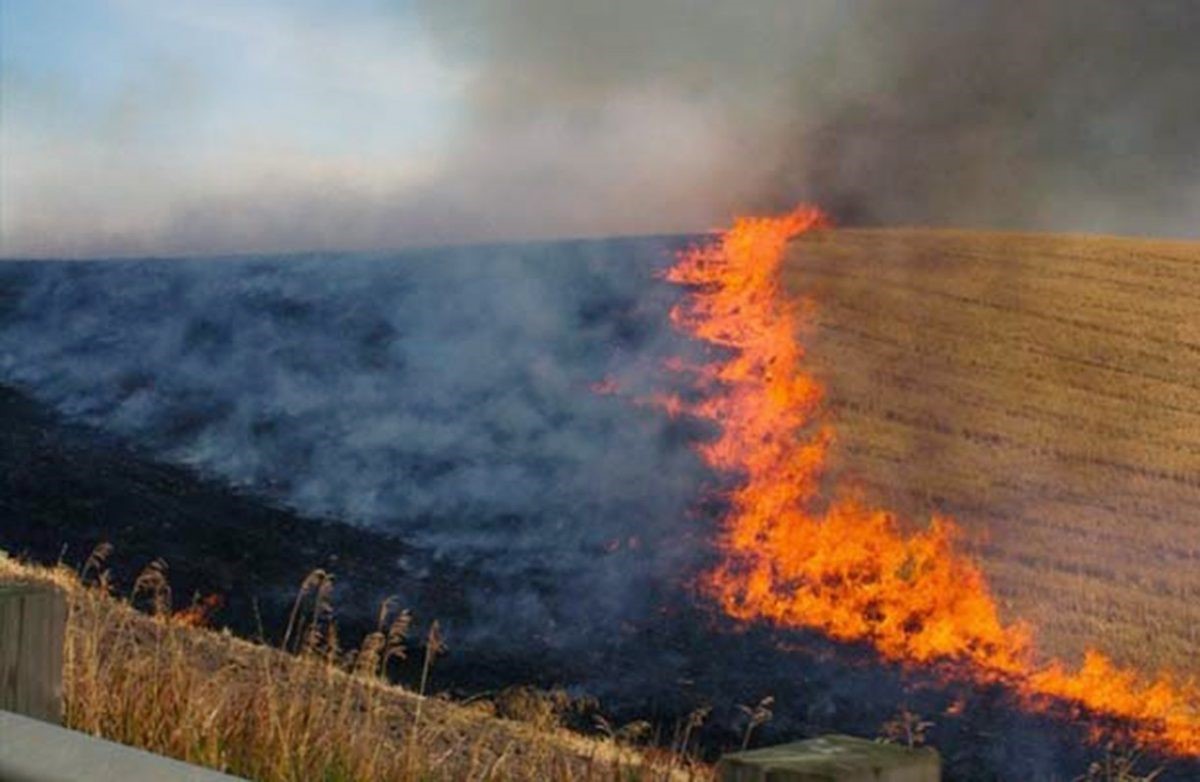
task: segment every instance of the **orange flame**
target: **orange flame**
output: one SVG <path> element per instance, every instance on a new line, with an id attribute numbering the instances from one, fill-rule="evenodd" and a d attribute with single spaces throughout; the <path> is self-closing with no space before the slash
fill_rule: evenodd
<path id="1" fill-rule="evenodd" d="M 224 598 L 219 594 L 213 593 L 201 599 L 197 599 L 188 607 L 177 611 L 172 615 L 172 619 L 179 624 L 192 627 L 202 628 L 211 626 L 214 615 L 224 604 Z"/>
<path id="2" fill-rule="evenodd" d="M 700 579 L 703 588 L 729 615 L 740 620 L 764 620 L 783 626 L 814 628 L 838 640 L 870 642 L 884 658 L 911 663 L 962 662 L 976 679 L 1011 681 L 1033 709 L 1049 697 L 1074 701 L 1094 713 L 1128 721 L 1137 739 L 1178 754 L 1200 755 L 1200 691 L 1194 682 L 1177 683 L 1165 674 L 1150 682 L 1115 665 L 1099 653 L 1089 652 L 1080 670 L 1070 673 L 1060 662 L 1036 665 L 1029 631 L 1024 625 L 1003 623 L 981 569 L 957 549 L 958 528 L 952 519 L 934 518 L 924 530 L 906 531 L 894 515 L 844 495 L 822 509 L 819 503 L 826 455 L 834 436 L 832 427 L 818 418 L 824 389 L 802 369 L 803 349 L 796 337 L 805 315 L 781 290 L 780 269 L 790 238 L 827 222 L 816 208 L 803 207 L 778 218 L 740 218 L 713 243 L 681 252 L 665 278 L 690 288 L 691 295 L 671 312 L 671 320 L 680 328 L 721 351 L 715 362 L 691 369 L 706 395 L 699 403 L 670 398 L 671 413 L 684 412 L 720 424 L 721 436 L 698 449 L 710 466 L 739 476 L 718 541 L 723 561 Z"/>

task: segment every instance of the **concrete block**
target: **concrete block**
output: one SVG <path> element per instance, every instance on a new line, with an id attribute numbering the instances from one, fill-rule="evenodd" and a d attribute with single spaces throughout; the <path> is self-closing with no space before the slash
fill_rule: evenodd
<path id="1" fill-rule="evenodd" d="M 932 748 L 911 749 L 897 745 L 880 743 L 848 736 L 831 735 L 762 749 L 724 755 L 718 766 L 718 778 L 723 782 L 939 782 L 941 778 L 940 757 Z"/>

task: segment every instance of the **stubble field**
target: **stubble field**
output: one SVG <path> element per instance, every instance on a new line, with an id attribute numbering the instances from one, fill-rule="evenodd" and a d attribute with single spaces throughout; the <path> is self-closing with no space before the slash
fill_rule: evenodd
<path id="1" fill-rule="evenodd" d="M 1200 242 L 913 230 L 839 230 L 806 235 L 795 243 L 786 281 L 792 291 L 816 304 L 810 331 L 804 335 L 808 367 L 827 384 L 827 411 L 836 425 L 835 468 L 881 501 L 921 522 L 933 511 L 959 519 L 1008 618 L 1028 621 L 1042 651 L 1074 660 L 1089 645 L 1144 670 L 1168 669 L 1200 676 Z"/>

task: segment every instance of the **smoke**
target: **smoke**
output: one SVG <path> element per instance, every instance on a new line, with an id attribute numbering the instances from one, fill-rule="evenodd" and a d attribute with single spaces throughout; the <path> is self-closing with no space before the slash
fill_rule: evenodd
<path id="1" fill-rule="evenodd" d="M 617 0 L 606 3 L 519 0 L 515 2 L 420 2 L 403 10 L 349 10 L 332 20 L 316 10 L 137 5 L 139 15 L 157 20 L 156 34 L 235 47 L 246 55 L 238 70 L 214 70 L 211 51 L 185 48 L 132 64 L 128 82 L 96 121 L 68 82 L 48 82 L 16 66 L 5 70 L 9 111 L 0 127 L 5 160 L 0 207 L 0 253 L 43 257 L 371 249 L 450 242 L 697 231 L 726 224 L 732 214 L 788 208 L 799 200 L 816 200 L 844 224 L 912 224 L 1193 236 L 1200 221 L 1200 47 L 1200 7 L 1187 0 L 1061 2 L 826 0 L 739 3 Z"/>
<path id="2" fill-rule="evenodd" d="M 706 530 L 688 514 L 708 474 L 687 445 L 690 434 L 635 398 L 662 389 L 661 361 L 690 348 L 668 327 L 666 313 L 677 292 L 653 275 L 670 260 L 671 241 L 650 239 L 547 245 L 506 246 L 385 256 L 313 256 L 299 258 L 9 264 L 0 270 L 0 382 L 20 385 L 73 419 L 122 435 L 159 458 L 183 464 L 313 517 L 332 517 L 395 534 L 474 580 L 456 585 L 465 595 L 471 631 L 522 644 L 533 632 L 559 643 L 655 608 L 652 591 L 694 573 Z M 618 394 L 594 392 L 597 383 L 619 386 Z"/>
<path id="3" fill-rule="evenodd" d="M 902 43 L 897 69 L 881 69 L 873 93 L 844 100 L 805 136 L 802 173 L 814 196 L 854 219 L 886 223 L 940 223 L 1095 232 L 1196 235 L 1200 204 L 1200 150 L 1190 140 L 1200 133 L 1200 56 L 1192 42 L 1200 31 L 1200 7 L 1180 2 L 1005 3 L 953 4 L 934 2 L 913 18 L 910 8 L 891 4 L 886 29 Z"/>
<path id="4" fill-rule="evenodd" d="M 552 177 L 518 186 L 531 199 L 581 203 L 570 193 L 610 171 L 612 160 L 591 150 L 612 123 L 631 128 L 627 166 L 604 189 L 683 223 L 723 221 L 730 210 L 784 209 L 801 199 L 816 200 L 844 222 L 855 224 L 922 224 L 1195 236 L 1200 219 L 1200 91 L 1200 7 L 1188 2 L 956 2 L 952 0 L 825 2 L 696 3 L 679 0 L 595 4 L 530 1 L 514 4 L 425 4 L 432 32 L 455 57 L 481 57 L 466 138 L 495 140 L 511 172 L 539 170 L 547 146 L 512 156 L 511 138 L 535 137 L 546 117 L 573 119 L 569 133 L 547 140 L 551 154 L 562 148 L 595 165 L 582 173 L 556 168 Z M 635 132 L 679 111 L 693 112 L 701 121 L 670 140 Z M 689 204 L 672 211 L 670 182 L 696 187 L 697 171 L 707 178 Z M 706 140 L 689 155 L 680 155 L 676 145 L 698 135 Z M 621 117 L 625 106 L 645 98 L 645 113 Z"/>

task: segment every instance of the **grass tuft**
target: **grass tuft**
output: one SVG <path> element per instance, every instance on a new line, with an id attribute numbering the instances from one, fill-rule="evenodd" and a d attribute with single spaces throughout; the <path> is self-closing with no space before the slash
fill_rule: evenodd
<path id="1" fill-rule="evenodd" d="M 420 685 L 415 692 L 386 681 L 388 661 L 405 657 L 413 618 L 388 598 L 379 608 L 377 626 L 355 650 L 341 650 L 333 618 L 331 574 L 314 570 L 301 585 L 280 649 L 254 643 L 205 627 L 209 615 L 196 609 L 203 599 L 175 613 L 165 563 L 155 560 L 140 574 L 127 598 L 114 593 L 106 565 L 113 548 L 98 546 L 79 571 L 27 565 L 0 555 L 0 580 L 53 582 L 67 594 L 70 608 L 66 639 L 64 681 L 65 725 L 84 732 L 261 782 L 340 782 L 449 780 L 711 780 L 713 771 L 685 753 L 639 750 L 622 733 L 596 739 L 570 733 L 551 720 L 537 718 L 530 724 L 495 716 L 484 709 L 457 704 L 426 693 L 434 664 L 443 642 L 436 622 L 427 633 Z"/>

